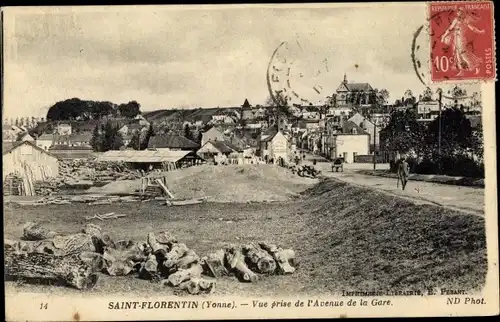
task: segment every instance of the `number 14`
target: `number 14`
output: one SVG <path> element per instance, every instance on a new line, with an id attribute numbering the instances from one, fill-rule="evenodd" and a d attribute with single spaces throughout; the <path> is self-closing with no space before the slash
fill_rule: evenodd
<path id="1" fill-rule="evenodd" d="M 45 311 L 48 307 L 48 303 L 41 303 L 40 306 L 40 310 L 45 309 Z"/>

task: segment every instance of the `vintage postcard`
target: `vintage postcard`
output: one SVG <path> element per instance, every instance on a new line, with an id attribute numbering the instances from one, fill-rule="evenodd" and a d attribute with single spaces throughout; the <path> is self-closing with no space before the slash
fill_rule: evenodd
<path id="1" fill-rule="evenodd" d="M 2 9 L 3 98 L 2 115 L 5 300 L 7 321 L 86 321 L 458 316 L 493 315 L 499 314 L 499 290 L 496 161 L 495 86 L 497 75 L 493 1 L 446 1 L 442 2 L 152 6 L 6 7 Z"/>

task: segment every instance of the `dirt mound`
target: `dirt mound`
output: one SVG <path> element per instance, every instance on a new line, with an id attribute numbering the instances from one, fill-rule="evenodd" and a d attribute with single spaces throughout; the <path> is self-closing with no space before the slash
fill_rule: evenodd
<path id="1" fill-rule="evenodd" d="M 183 199 L 207 197 L 207 201 L 224 202 L 252 202 L 275 201 L 285 201 L 303 191 L 319 181 L 315 179 L 303 178 L 290 172 L 290 170 L 272 165 L 234 165 L 220 166 L 202 165 L 174 171 L 166 172 L 168 188 L 176 198 Z M 113 182 L 99 188 L 92 188 L 89 192 L 97 193 L 116 194 L 132 193 L 140 188 L 140 180 L 125 180 Z"/>
<path id="2" fill-rule="evenodd" d="M 419 205 L 369 189 L 356 187 L 345 183 L 329 180 L 322 182 L 306 192 L 302 207 L 304 215 L 310 217 L 303 235 L 315 237 L 305 239 L 304 251 L 309 267 L 323 267 L 324 269 L 313 272 L 326 280 L 330 290 L 425 290 L 429 287 L 471 290 L 480 288 L 484 283 L 487 267 L 485 236 L 485 223 L 483 218 L 430 205 Z"/>

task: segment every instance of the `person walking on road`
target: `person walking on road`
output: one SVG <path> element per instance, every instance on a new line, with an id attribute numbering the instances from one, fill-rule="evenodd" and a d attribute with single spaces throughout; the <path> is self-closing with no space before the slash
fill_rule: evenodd
<path id="1" fill-rule="evenodd" d="M 405 190 L 406 185 L 408 181 L 409 171 L 409 166 L 407 161 L 405 157 L 403 157 L 398 163 L 398 173 L 397 171 L 398 181 L 397 183 L 399 187 L 399 181 L 401 181 L 402 185 L 402 190 Z"/>

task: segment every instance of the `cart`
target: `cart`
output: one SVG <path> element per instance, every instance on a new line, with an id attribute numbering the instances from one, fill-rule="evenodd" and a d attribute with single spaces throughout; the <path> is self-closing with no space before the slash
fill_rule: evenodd
<path id="1" fill-rule="evenodd" d="M 343 166 L 344 162 L 343 158 L 337 158 L 333 160 L 332 165 L 332 172 L 339 172 L 339 169 L 342 173 L 343 171 Z"/>

